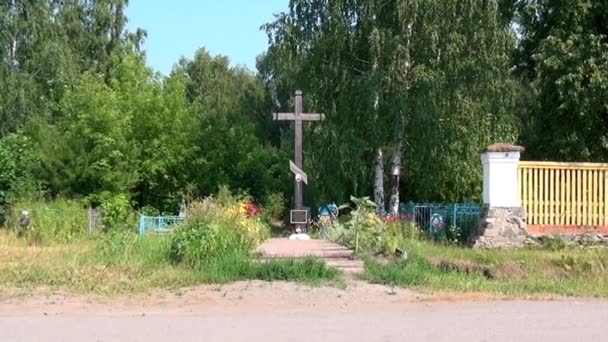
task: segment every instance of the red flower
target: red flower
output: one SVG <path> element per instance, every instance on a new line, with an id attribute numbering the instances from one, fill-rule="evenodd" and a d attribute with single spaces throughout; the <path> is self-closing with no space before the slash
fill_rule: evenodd
<path id="1" fill-rule="evenodd" d="M 261 215 L 261 208 L 258 207 L 254 204 L 250 202 L 245 202 L 243 206 L 244 206 L 245 216 L 248 218 L 257 217 Z"/>

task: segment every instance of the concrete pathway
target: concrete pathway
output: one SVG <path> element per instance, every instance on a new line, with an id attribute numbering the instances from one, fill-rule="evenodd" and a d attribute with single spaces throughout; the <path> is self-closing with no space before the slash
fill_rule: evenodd
<path id="1" fill-rule="evenodd" d="M 284 259 L 301 258 L 310 256 L 324 260 L 328 266 L 336 268 L 342 272 L 351 275 L 363 272 L 363 261 L 353 259 L 353 251 L 345 247 L 326 240 L 290 240 L 287 238 L 275 238 L 267 241 L 257 249 L 264 259 Z"/>

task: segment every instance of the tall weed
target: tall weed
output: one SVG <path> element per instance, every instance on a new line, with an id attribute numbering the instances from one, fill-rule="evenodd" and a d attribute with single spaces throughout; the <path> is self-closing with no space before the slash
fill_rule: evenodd
<path id="1" fill-rule="evenodd" d="M 63 243 L 67 243 L 83 237 L 86 233 L 87 217 L 87 213 L 83 203 L 77 201 L 58 199 L 52 201 L 32 200 L 23 199 L 13 204 L 10 219 L 7 223 L 7 226 L 17 231 L 22 232 L 31 244 Z M 23 211 L 27 211 L 29 215 L 29 225 L 23 233 L 19 223 L 19 217 Z"/>

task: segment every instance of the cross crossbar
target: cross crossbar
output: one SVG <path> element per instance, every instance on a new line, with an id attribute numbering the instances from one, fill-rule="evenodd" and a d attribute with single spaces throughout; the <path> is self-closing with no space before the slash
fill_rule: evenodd
<path id="1" fill-rule="evenodd" d="M 325 120 L 325 115 L 317 113 L 304 113 L 297 115 L 294 113 L 273 113 L 273 120 L 278 121 L 321 121 Z"/>

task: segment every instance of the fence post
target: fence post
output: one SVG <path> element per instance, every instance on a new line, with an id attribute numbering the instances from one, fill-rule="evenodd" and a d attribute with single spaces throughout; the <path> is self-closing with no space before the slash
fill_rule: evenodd
<path id="1" fill-rule="evenodd" d="M 480 214 L 480 221 L 476 231 L 471 236 L 471 244 L 475 247 L 485 248 L 504 247 L 517 247 L 524 246 L 527 238 L 527 234 L 525 222 L 525 212 L 520 203 L 518 193 L 518 168 L 520 155 L 525 149 L 520 146 L 499 143 L 484 148 L 481 152 L 481 159 L 483 166 L 483 207 Z"/>
<path id="2" fill-rule="evenodd" d="M 139 226 L 139 233 L 141 236 L 145 235 L 145 217 L 144 215 L 140 215 Z"/>
<path id="3" fill-rule="evenodd" d="M 453 213 L 452 225 L 453 227 L 457 227 L 457 212 L 458 204 L 454 204 L 452 207 L 452 215 Z"/>
<path id="4" fill-rule="evenodd" d="M 92 233 L 92 222 L 91 208 L 92 207 L 88 206 L 87 211 L 87 224 L 88 226 L 87 229 L 90 236 Z"/>

